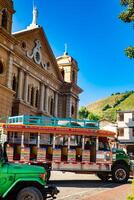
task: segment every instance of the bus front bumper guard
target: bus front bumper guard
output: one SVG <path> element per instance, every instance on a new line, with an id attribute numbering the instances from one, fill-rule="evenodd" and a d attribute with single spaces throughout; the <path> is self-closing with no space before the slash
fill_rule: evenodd
<path id="1" fill-rule="evenodd" d="M 49 199 L 56 199 L 56 195 L 60 192 L 59 191 L 56 186 L 45 186 L 43 190 L 43 195 L 44 193 L 43 197 L 44 195 L 44 200 Z"/>

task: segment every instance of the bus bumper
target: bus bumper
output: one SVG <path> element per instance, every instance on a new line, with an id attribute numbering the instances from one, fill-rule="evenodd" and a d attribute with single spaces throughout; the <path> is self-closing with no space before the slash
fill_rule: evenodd
<path id="1" fill-rule="evenodd" d="M 59 191 L 56 186 L 45 186 L 42 192 L 43 194 L 44 200 L 51 198 L 52 199 L 56 199 L 56 195 L 60 192 Z"/>

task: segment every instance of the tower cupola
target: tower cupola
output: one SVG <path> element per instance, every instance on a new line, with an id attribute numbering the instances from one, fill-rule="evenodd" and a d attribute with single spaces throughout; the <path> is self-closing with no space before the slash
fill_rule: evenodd
<path id="1" fill-rule="evenodd" d="M 13 1 L 11 0 L 0 0 L 0 27 L 5 30 L 9 33 L 11 34 L 12 30 L 12 17 L 15 12 L 13 6 Z"/>
<path id="2" fill-rule="evenodd" d="M 77 84 L 77 75 L 79 70 L 78 67 L 77 61 L 74 59 L 69 55 L 68 54 L 67 50 L 67 46 L 65 43 L 65 50 L 63 55 L 59 57 L 57 57 L 57 62 L 62 75 L 65 82 L 69 83 L 73 83 Z"/>

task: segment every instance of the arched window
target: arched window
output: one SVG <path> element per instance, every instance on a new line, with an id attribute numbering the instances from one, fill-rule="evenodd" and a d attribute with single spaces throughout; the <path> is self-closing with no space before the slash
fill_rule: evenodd
<path id="1" fill-rule="evenodd" d="M 33 107 L 34 103 L 34 88 L 32 86 L 31 91 L 31 101 L 30 103 Z"/>
<path id="2" fill-rule="evenodd" d="M 4 9 L 2 12 L 2 27 L 6 29 L 7 29 L 7 19 L 8 21 L 7 11 Z"/>
<path id="3" fill-rule="evenodd" d="M 61 71 L 61 73 L 63 77 L 63 80 L 65 76 L 65 72 L 63 68 Z"/>
<path id="4" fill-rule="evenodd" d="M 71 110 L 71 114 L 74 115 L 74 105 L 72 105 Z"/>
<path id="5" fill-rule="evenodd" d="M 12 86 L 12 90 L 15 91 L 17 90 L 17 82 L 15 74 L 13 77 Z"/>
<path id="6" fill-rule="evenodd" d="M 75 71 L 73 69 L 72 76 L 72 81 L 75 82 Z"/>
<path id="7" fill-rule="evenodd" d="M 35 106 L 35 107 L 39 107 L 38 106 L 39 92 L 37 88 L 36 93 Z"/>
<path id="8" fill-rule="evenodd" d="M 49 97 L 48 102 L 48 110 L 51 116 L 52 114 L 53 116 L 54 103 L 54 101 L 52 97 Z"/>
<path id="9" fill-rule="evenodd" d="M 0 74 L 2 74 L 4 70 L 3 64 L 0 60 Z"/>
<path id="10" fill-rule="evenodd" d="M 30 102 L 30 85 L 28 85 L 28 92 L 27 101 Z"/>
<path id="11" fill-rule="evenodd" d="M 51 115 L 55 114 L 53 112 L 54 105 L 54 101 L 51 97 L 50 104 L 50 115 Z"/>

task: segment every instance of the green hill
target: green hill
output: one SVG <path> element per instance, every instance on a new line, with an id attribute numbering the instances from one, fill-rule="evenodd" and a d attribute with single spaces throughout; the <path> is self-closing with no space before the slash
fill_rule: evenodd
<path id="1" fill-rule="evenodd" d="M 134 91 L 128 91 L 130 92 L 120 93 L 112 94 L 112 95 L 108 97 L 97 101 L 93 103 L 86 106 L 86 107 L 88 111 L 93 113 L 97 115 L 102 119 L 107 119 L 111 121 L 116 121 L 116 111 L 121 110 L 134 110 Z"/>

